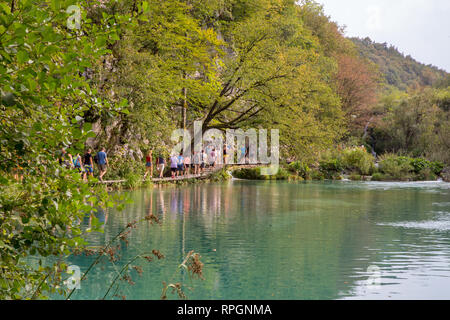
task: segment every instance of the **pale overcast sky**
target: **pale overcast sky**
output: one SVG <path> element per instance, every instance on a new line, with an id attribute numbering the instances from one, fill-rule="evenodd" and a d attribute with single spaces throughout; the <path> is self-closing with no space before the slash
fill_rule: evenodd
<path id="1" fill-rule="evenodd" d="M 410 55 L 420 62 L 433 65 L 450 72 L 450 0 L 316 0 L 324 5 L 324 12 L 340 25 L 346 25 L 346 36 L 369 37 L 376 42 L 392 44 L 406 55 Z"/>

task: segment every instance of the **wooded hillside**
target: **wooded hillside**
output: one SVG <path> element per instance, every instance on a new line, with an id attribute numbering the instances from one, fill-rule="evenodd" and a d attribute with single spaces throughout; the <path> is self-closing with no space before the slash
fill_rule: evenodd
<path id="1" fill-rule="evenodd" d="M 359 38 L 350 38 L 356 45 L 358 50 L 362 57 L 366 58 L 373 62 L 378 66 L 386 81 L 386 83 L 401 90 L 406 90 L 410 88 L 416 89 L 420 87 L 431 86 L 444 79 L 449 75 L 447 72 L 432 65 L 426 65 L 417 61 L 409 55 L 406 56 L 395 47 L 386 43 L 377 43 L 368 38 L 361 39 Z"/>

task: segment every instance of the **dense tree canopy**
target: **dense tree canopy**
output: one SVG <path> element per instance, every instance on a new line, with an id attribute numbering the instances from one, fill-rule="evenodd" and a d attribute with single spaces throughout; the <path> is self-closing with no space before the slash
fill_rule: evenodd
<path id="1" fill-rule="evenodd" d="M 132 29 L 123 30 L 109 57 L 111 63 L 106 83 L 101 85 L 104 94 L 125 97 L 130 101 L 130 114 L 102 120 L 102 131 L 97 140 L 107 140 L 110 145 L 131 144 L 136 141 L 145 141 L 146 146 L 168 144 L 169 131 L 177 126 L 191 128 L 194 121 L 203 120 L 203 130 L 211 129 L 244 128 L 251 126 L 282 129 L 288 156 L 300 156 L 316 152 L 338 140 L 344 131 L 340 100 L 334 88 L 334 77 L 338 68 L 334 53 L 343 52 L 343 47 L 351 47 L 349 42 L 312 2 L 305 2 L 301 7 L 293 1 L 212 1 L 205 2 L 172 0 L 168 1 L 148 1 L 148 10 L 139 16 L 140 23 Z M 320 14 L 320 23 L 329 25 L 335 43 L 325 48 L 329 41 L 324 39 L 305 23 L 306 18 L 312 20 L 314 14 Z M 112 3 L 107 11 L 123 13 L 134 9 L 128 6 L 117 7 L 116 3 Z M 144 147 L 136 142 L 133 147 L 138 149 Z M 322 37 L 330 37 L 326 31 Z"/>

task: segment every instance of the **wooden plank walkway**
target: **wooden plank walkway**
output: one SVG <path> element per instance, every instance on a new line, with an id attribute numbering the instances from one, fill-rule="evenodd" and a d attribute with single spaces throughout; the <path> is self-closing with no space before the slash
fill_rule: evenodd
<path id="1" fill-rule="evenodd" d="M 158 178 L 154 178 L 150 181 L 157 182 L 162 182 L 179 181 L 193 179 L 205 179 L 224 168 L 224 165 L 219 165 L 214 168 L 206 168 L 202 174 L 193 175 L 194 174 L 175 177 L 175 178 L 170 177 Z M 225 165 L 225 167 L 238 169 L 245 168 L 252 168 L 256 167 L 265 166 L 265 164 L 231 164 L 229 165 Z M 107 184 L 123 183 L 127 181 L 123 179 L 124 180 L 106 180 L 100 183 Z"/>

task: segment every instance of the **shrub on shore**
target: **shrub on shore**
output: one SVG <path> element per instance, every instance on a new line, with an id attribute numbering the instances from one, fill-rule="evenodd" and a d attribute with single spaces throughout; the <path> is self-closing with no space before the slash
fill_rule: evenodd
<path id="1" fill-rule="evenodd" d="M 431 168 L 423 168 L 417 175 L 417 180 L 424 181 L 434 181 L 438 178 L 437 177 Z"/>
<path id="2" fill-rule="evenodd" d="M 333 179 L 333 180 L 340 176 L 343 170 L 343 167 L 341 162 L 339 158 L 335 158 L 333 159 L 327 159 L 319 161 L 319 171 L 323 174 L 326 179 Z"/>
<path id="3" fill-rule="evenodd" d="M 291 176 L 287 170 L 283 168 L 280 167 L 276 175 L 262 175 L 261 172 L 262 167 L 257 167 L 259 168 L 244 168 L 237 170 L 233 172 L 233 176 L 239 179 L 252 180 L 289 180 Z"/>
<path id="4" fill-rule="evenodd" d="M 143 162 L 132 160 L 134 159 L 128 159 L 116 157 L 111 157 L 109 160 L 109 165 L 108 170 L 105 176 L 105 180 L 119 180 L 123 179 L 127 180 L 130 175 L 139 175 L 143 178 L 145 171 L 145 165 Z"/>
<path id="5" fill-rule="evenodd" d="M 379 170 L 384 176 L 384 180 L 393 180 L 406 181 L 412 179 L 412 173 L 414 169 L 409 160 L 405 157 L 401 157 L 394 154 L 386 154 L 380 157 Z"/>
<path id="6" fill-rule="evenodd" d="M 210 180 L 215 182 L 226 181 L 231 179 L 231 177 L 226 168 L 224 168 L 214 173 L 210 176 Z"/>
<path id="7" fill-rule="evenodd" d="M 360 181 L 362 180 L 362 176 L 356 173 L 352 173 L 349 177 L 350 180 L 353 181 Z"/>
<path id="8" fill-rule="evenodd" d="M 133 189 L 139 188 L 143 184 L 143 180 L 142 175 L 134 173 L 130 173 L 125 176 L 125 183 L 124 183 L 126 188 Z"/>
<path id="9" fill-rule="evenodd" d="M 373 174 L 376 170 L 374 163 L 375 161 L 374 157 L 363 147 L 352 147 L 339 150 L 329 151 L 323 154 L 319 162 L 319 169 L 326 179 L 331 179 L 335 180 L 340 178 L 344 172 L 353 173 L 359 175 L 368 175 Z"/>
<path id="10" fill-rule="evenodd" d="M 418 174 L 424 170 L 428 170 L 432 172 L 434 175 L 439 176 L 442 172 L 445 166 L 443 163 L 437 161 L 433 162 L 426 160 L 422 158 L 408 158 L 410 162 L 410 163 L 413 167 L 416 174 Z"/>
<path id="11" fill-rule="evenodd" d="M 310 177 L 312 169 L 305 163 L 300 161 L 295 161 L 297 162 L 293 162 L 288 165 L 288 171 L 295 174 L 300 177 L 306 180 L 308 180 L 312 177 Z"/>
<path id="12" fill-rule="evenodd" d="M 375 171 L 375 166 L 374 164 L 375 160 L 374 156 L 367 152 L 366 148 L 360 147 L 354 148 L 344 149 L 341 156 L 341 162 L 344 169 L 357 172 L 361 175 L 365 175 L 365 176 L 373 174 Z"/>
<path id="13" fill-rule="evenodd" d="M 372 181 L 385 181 L 386 178 L 384 174 L 377 172 L 372 175 Z"/>
<path id="14" fill-rule="evenodd" d="M 437 162 L 431 162 L 421 158 L 412 158 L 390 154 L 384 154 L 380 159 L 379 170 L 382 175 L 376 177 L 385 180 L 407 181 L 410 180 L 417 180 L 421 181 L 428 180 L 436 180 L 441 173 L 444 167 L 444 164 Z"/>

